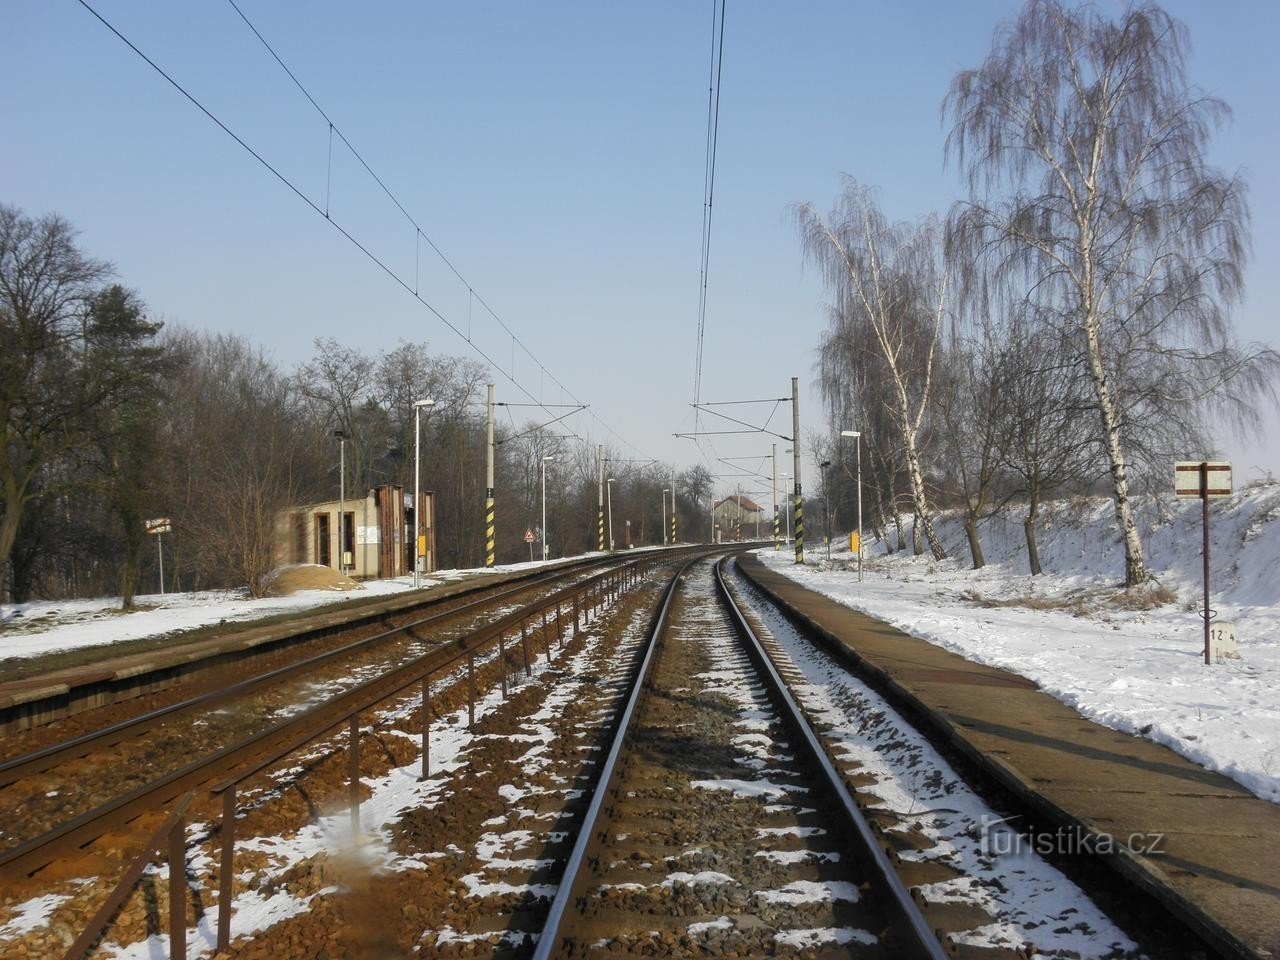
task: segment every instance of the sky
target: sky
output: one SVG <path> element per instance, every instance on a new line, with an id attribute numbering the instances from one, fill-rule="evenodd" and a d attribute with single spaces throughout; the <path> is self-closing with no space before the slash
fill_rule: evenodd
<path id="1" fill-rule="evenodd" d="M 246 335 L 287 368 L 309 359 L 315 338 L 330 337 L 373 354 L 412 339 L 448 355 L 493 359 L 499 401 L 589 402 L 591 413 L 567 421 L 585 438 L 683 465 L 701 460 L 693 442 L 673 436 L 692 427 L 712 4 L 708 0 L 644 3 L 236 2 L 422 230 L 422 237 L 341 142 L 226 0 L 179 3 L 90 0 L 99 12 L 304 194 L 314 209 L 229 137 L 74 0 L 9 0 L 0 32 L 0 107 L 8 134 L 0 158 L 0 200 L 34 215 L 57 211 L 78 226 L 85 249 L 115 263 L 120 277 L 171 325 Z M 783 397 L 800 377 L 802 432 L 821 421 L 811 374 L 828 296 L 802 259 L 791 204 L 831 208 L 847 175 L 878 188 L 887 214 L 904 220 L 947 209 L 962 194 L 957 170 L 944 167 L 941 101 L 955 72 L 981 63 L 998 22 L 1017 12 L 1015 0 L 956 3 L 729 2 L 726 8 L 715 198 L 701 395 L 710 402 Z M 1276 343 L 1274 309 L 1280 290 L 1280 187 L 1268 173 L 1280 148 L 1279 4 L 1179 2 L 1165 4 L 1192 32 L 1191 80 L 1233 107 L 1234 123 L 1214 139 L 1212 161 L 1249 179 L 1254 247 L 1245 300 L 1234 313 L 1239 338 Z M 1223 437 L 1240 482 L 1280 468 L 1280 429 L 1271 408 L 1263 437 Z M 773 437 L 715 437 L 715 454 L 728 458 L 768 454 Z M 764 406 L 736 411 L 790 435 L 789 409 Z M 336 222 L 382 261 L 399 283 L 334 228 Z M 484 310 L 482 298 L 521 344 Z"/>

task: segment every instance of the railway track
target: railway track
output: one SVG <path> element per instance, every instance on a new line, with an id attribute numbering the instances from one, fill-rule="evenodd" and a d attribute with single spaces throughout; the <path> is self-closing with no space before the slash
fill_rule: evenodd
<path id="1" fill-rule="evenodd" d="M 616 572 L 637 562 L 608 565 L 605 573 L 585 574 L 580 570 L 560 571 L 510 588 L 486 591 L 479 597 L 273 670 L 0 764 L 0 802 L 6 826 L 0 857 L 0 880 L 30 874 L 139 816 L 173 801 L 184 791 L 207 784 L 237 768 L 307 742 L 419 680 L 476 660 L 476 652 L 524 621 L 528 610 L 539 610 L 554 601 L 558 612 L 573 603 L 582 585 L 612 584 Z M 480 668 L 499 655 L 495 650 L 480 656 Z M 316 682 L 317 671 L 327 671 L 325 683 Z M 345 682 L 330 681 L 335 670 Z"/>
<path id="2" fill-rule="evenodd" d="M 184 697 L 169 695 L 164 705 L 142 712 L 131 712 L 128 705 L 118 705 L 129 716 L 0 762 L 0 866 L 4 851 L 95 807 L 114 794 L 123 792 L 139 769 L 176 769 L 188 763 L 193 750 L 212 754 L 274 724 L 285 717 L 332 698 L 361 683 L 474 631 L 478 625 L 590 576 L 592 569 L 609 563 L 594 560 L 586 565 L 539 575 L 512 585 L 484 588 L 426 603 L 415 609 L 382 617 L 372 633 L 367 623 L 337 635 L 325 635 L 319 651 L 306 655 L 302 647 L 293 648 L 288 662 L 261 671 L 256 661 L 241 670 L 223 669 L 208 691 Z M 94 717 L 83 713 L 75 718 L 75 727 L 86 727 Z"/>
<path id="3" fill-rule="evenodd" d="M 540 846 L 527 829 L 497 833 L 492 843 L 502 854 L 464 880 L 481 904 L 462 927 L 451 923 L 429 935 L 422 945 L 442 956 L 473 954 L 479 940 L 497 954 L 569 957 L 696 954 L 846 956 L 852 951 L 868 956 L 940 958 L 945 955 L 815 737 L 761 651 L 750 652 L 751 631 L 708 561 L 696 561 L 669 583 L 625 696 L 609 707 L 617 710 L 613 738 L 596 777 L 593 765 L 573 778 L 592 777 L 598 785 L 572 812 L 577 839 L 569 850 L 561 838 L 566 814 L 554 818 L 537 857 L 521 856 Z M 554 890 L 543 924 L 535 926 L 533 904 Z M 521 865 L 535 869 L 523 885 L 511 881 Z M 552 886 L 554 863 L 564 864 L 557 884 Z"/>
<path id="4" fill-rule="evenodd" d="M 3 869 L 39 879 L 52 851 L 76 852 L 110 830 L 154 830 L 156 813 L 212 792 L 223 808 L 205 801 L 185 835 L 188 883 L 206 912 L 173 905 L 173 936 L 208 936 L 203 952 L 226 949 L 231 957 L 387 955 L 409 949 L 431 956 L 554 957 L 652 956 L 953 957 L 975 960 L 1028 956 L 1027 938 L 999 933 L 1030 927 L 1027 916 L 989 893 L 1026 877 L 1054 897 L 1061 876 L 1021 864 L 1015 878 L 942 850 L 948 843 L 915 831 L 914 807 L 896 811 L 868 789 L 876 763 L 850 754 L 850 725 L 883 723 L 873 709 L 821 700 L 843 682 L 809 657 L 799 637 L 780 647 L 778 617 L 753 591 L 703 557 L 632 569 L 625 583 L 607 574 L 522 609 L 300 714 L 223 757 L 209 758 L 119 804 L 96 824 L 73 824 L 38 849 L 6 851 Z M 1034 940 L 1056 956 L 1138 957 L 1119 932 L 1103 950 L 1077 952 L 1089 925 L 1111 938 L 1105 917 L 1071 907 L 1061 914 L 1039 914 Z M 270 894 L 296 904 L 293 915 L 260 929 L 231 920 Z M 978 815 L 945 772 L 929 788 L 946 800 L 918 814 Z M 156 931 L 135 904 L 118 921 L 121 944 Z M 352 811 L 349 834 L 334 833 L 344 799 Z M 405 779 L 429 733 L 420 776 Z M 893 732 L 887 748 L 900 751 L 903 733 Z M 362 797 L 374 812 L 361 821 Z"/>

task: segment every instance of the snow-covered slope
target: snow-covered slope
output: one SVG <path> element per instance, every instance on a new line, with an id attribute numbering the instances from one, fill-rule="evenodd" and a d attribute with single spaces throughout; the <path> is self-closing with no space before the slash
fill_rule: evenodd
<path id="1" fill-rule="evenodd" d="M 972 571 L 959 516 L 942 515 L 937 526 L 953 558 L 942 562 L 901 553 L 886 557 L 879 544 L 870 543 L 865 582 L 858 584 L 846 545 L 828 565 L 821 545 L 809 545 L 804 569 L 793 566 L 791 552 L 760 551 L 767 564 L 848 605 L 969 658 L 1021 674 L 1092 719 L 1118 730 L 1144 735 L 1236 780 L 1261 797 L 1280 803 L 1280 521 L 1280 484 L 1259 485 L 1211 505 L 1212 608 L 1237 624 L 1241 660 L 1205 666 L 1202 661 L 1200 504 L 1192 501 L 1142 499 L 1138 504 L 1147 561 L 1158 587 L 1134 591 L 1120 590 L 1124 558 L 1110 501 L 1100 498 L 1048 504 L 1038 540 L 1045 576 L 1029 577 L 1020 514 L 1016 507 L 985 524 L 981 530 L 988 566 Z"/>

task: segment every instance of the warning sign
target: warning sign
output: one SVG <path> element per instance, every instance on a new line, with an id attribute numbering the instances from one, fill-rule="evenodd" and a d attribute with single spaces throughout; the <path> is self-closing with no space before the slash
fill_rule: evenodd
<path id="1" fill-rule="evenodd" d="M 524 536 L 524 542 L 531 544 L 535 542 L 536 538 L 532 529 L 526 529 Z"/>

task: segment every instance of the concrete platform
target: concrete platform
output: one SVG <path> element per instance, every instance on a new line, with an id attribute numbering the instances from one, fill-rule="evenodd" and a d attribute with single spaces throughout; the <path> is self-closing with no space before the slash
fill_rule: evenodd
<path id="1" fill-rule="evenodd" d="M 257 625 L 253 621 L 230 623 L 210 637 L 208 628 L 198 628 L 203 638 L 184 641 L 179 634 L 170 645 L 130 654 L 112 653 L 112 645 L 101 647 L 101 658 L 78 666 L 57 669 L 24 679 L 0 682 L 0 733 L 20 730 L 98 707 L 160 690 L 208 669 L 362 624 L 377 622 L 380 618 L 430 602 L 591 562 L 576 559 L 529 569 L 489 574 L 481 573 L 456 581 L 356 602 L 349 598 L 275 622 Z"/>
<path id="2" fill-rule="evenodd" d="M 1226 957 L 1280 958 L 1280 806 L 1261 800 L 1230 779 L 1210 771 L 1155 743 L 1102 727 L 1040 690 L 1025 678 L 976 663 L 872 619 L 804 587 L 747 556 L 738 558 L 740 570 L 766 593 L 784 605 L 796 621 L 816 632 L 828 647 L 905 711 L 927 732 L 961 751 L 1054 826 L 1107 835 L 1123 842 L 1132 834 L 1164 834 L 1159 853 L 1141 855 L 1125 850 L 1097 856 L 1167 906 Z"/>

